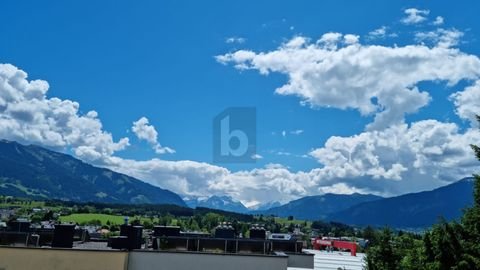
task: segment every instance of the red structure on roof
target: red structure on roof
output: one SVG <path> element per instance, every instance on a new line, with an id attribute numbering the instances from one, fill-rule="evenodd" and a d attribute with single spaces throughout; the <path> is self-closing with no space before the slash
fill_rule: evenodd
<path id="1" fill-rule="evenodd" d="M 350 250 L 352 256 L 356 256 L 357 244 L 358 243 L 347 241 L 335 240 L 327 239 L 315 238 L 312 242 L 313 248 L 320 251 L 321 247 L 331 247 L 335 248 L 340 249 Z"/>

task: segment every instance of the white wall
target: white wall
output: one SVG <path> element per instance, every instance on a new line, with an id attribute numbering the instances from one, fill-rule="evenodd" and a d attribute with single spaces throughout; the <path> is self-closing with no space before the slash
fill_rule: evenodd
<path id="1" fill-rule="evenodd" d="M 128 253 L 119 251 L 105 251 L 89 250 L 67 249 L 33 248 L 13 247 L 0 247 L 0 270 L 88 270 L 97 269 L 120 270 L 125 270 Z"/>
<path id="2" fill-rule="evenodd" d="M 128 265 L 128 270 L 142 270 L 146 269 L 165 270 L 250 270 L 287 270 L 287 262 L 288 258 L 284 256 L 266 256 L 246 255 L 224 254 L 187 253 L 154 251 L 132 251 L 129 256 Z"/>

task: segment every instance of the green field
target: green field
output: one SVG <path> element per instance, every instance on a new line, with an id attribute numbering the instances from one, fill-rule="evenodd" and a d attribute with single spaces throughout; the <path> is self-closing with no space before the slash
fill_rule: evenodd
<path id="1" fill-rule="evenodd" d="M 60 219 L 61 222 L 72 222 L 81 224 L 91 222 L 89 221 L 96 220 L 100 220 L 102 224 L 103 225 L 104 225 L 109 221 L 111 225 L 116 224 L 120 225 L 124 223 L 124 216 L 111 215 L 105 214 L 93 214 L 87 213 L 85 214 L 73 214 L 66 216 L 61 216 Z"/>
<path id="2" fill-rule="evenodd" d="M 87 224 L 93 220 L 100 220 L 101 224 L 106 225 L 108 221 L 112 225 L 117 224 L 115 225 L 120 225 L 124 223 L 124 216 L 118 215 L 99 214 L 89 213 L 83 214 L 73 214 L 66 216 L 61 216 L 60 219 L 61 222 L 71 222 L 81 224 Z M 153 222 L 150 218 L 142 217 L 129 217 L 130 222 L 135 219 L 140 219 L 142 223 L 145 221 Z M 158 218 L 154 218 L 153 223 L 158 222 Z M 176 220 L 172 220 L 173 223 L 176 223 Z"/>

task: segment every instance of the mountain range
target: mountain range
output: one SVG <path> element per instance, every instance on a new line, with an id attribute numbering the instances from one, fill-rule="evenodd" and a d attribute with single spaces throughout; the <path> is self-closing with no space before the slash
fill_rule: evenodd
<path id="1" fill-rule="evenodd" d="M 243 213 L 262 215 L 272 215 L 282 217 L 292 216 L 296 219 L 305 220 L 326 220 L 339 222 L 352 225 L 365 226 L 365 225 L 382 226 L 386 225 L 397 228 L 423 228 L 428 227 L 437 222 L 440 217 L 450 220 L 457 220 L 462 214 L 462 210 L 473 203 L 473 178 L 465 178 L 456 182 L 433 190 L 407 194 L 388 198 L 372 195 L 356 194 L 328 194 L 304 197 L 279 206 L 277 201 L 275 206 L 265 209 L 254 209 L 245 207 L 241 202 L 235 200 L 228 196 L 213 196 L 209 198 L 192 198 L 184 200 L 191 207 L 203 207 Z"/>
<path id="2" fill-rule="evenodd" d="M 273 201 L 273 202 L 260 203 L 253 205 L 247 208 L 252 212 L 259 211 L 264 211 L 273 208 L 278 207 L 282 205 L 281 203 L 277 201 Z"/>
<path id="3" fill-rule="evenodd" d="M 255 204 L 254 206 L 247 207 L 241 202 L 232 198 L 231 196 L 222 196 L 214 195 L 210 197 L 204 197 L 188 196 L 183 198 L 186 204 L 191 208 L 202 207 L 240 213 L 247 213 L 254 214 L 263 213 L 267 210 L 275 207 L 282 206 L 278 201 Z"/>
<path id="4" fill-rule="evenodd" d="M 352 206 L 356 205 L 360 203 L 382 199 L 382 197 L 371 195 L 365 195 L 356 193 L 348 195 L 340 194 L 328 194 L 304 197 L 287 203 L 287 204 L 261 211 L 255 211 L 256 214 L 271 215 L 279 216 L 283 217 L 292 216 L 297 219 L 308 220 L 316 220 L 325 219 L 330 214 L 347 209 Z"/>
<path id="5" fill-rule="evenodd" d="M 282 205 L 277 202 L 256 205 L 250 208 L 229 196 L 193 197 L 182 198 L 173 192 L 149 184 L 135 178 L 106 169 L 92 166 L 69 155 L 53 151 L 34 145 L 24 145 L 12 141 L 0 140 L 0 195 L 6 195 L 39 199 L 57 199 L 67 201 L 114 203 L 172 204 L 182 206 L 216 209 L 240 213 L 271 215 L 283 217 L 293 216 L 297 219 L 314 220 L 322 219 L 360 226 L 369 225 L 382 226 L 387 225 L 398 228 L 420 228 L 427 227 L 437 222 L 440 215 L 447 220 L 457 219 L 462 215 L 462 210 L 473 203 L 473 178 L 466 178 L 454 183 L 432 190 L 386 198 L 373 195 L 355 194 L 346 195 L 338 194 L 328 194 L 304 197 Z"/>
<path id="6" fill-rule="evenodd" d="M 136 203 L 171 204 L 186 206 L 185 202 L 175 193 L 146 183 L 132 177 L 103 168 L 98 168 L 83 162 L 68 155 L 49 150 L 35 145 L 23 145 L 13 141 L 0 140 L 0 194 L 21 197 L 27 197 L 39 199 L 56 199 L 69 201 L 119 203 Z"/>
<path id="7" fill-rule="evenodd" d="M 240 213 L 249 213 L 249 209 L 246 207 L 239 201 L 234 200 L 231 196 L 220 196 L 214 195 L 208 198 L 192 197 L 188 197 L 184 198 L 185 203 L 192 208 L 201 207 L 221 210 Z"/>
<path id="8" fill-rule="evenodd" d="M 418 228 L 427 227 L 437 222 L 440 217 L 450 220 L 456 220 L 461 217 L 463 209 L 473 204 L 473 189 L 474 183 L 473 178 L 465 178 L 454 183 L 429 191 L 414 193 L 368 202 L 361 203 L 353 206 L 347 209 L 330 214 L 326 219 L 354 225 L 367 225 L 384 226 L 386 225 L 398 228 Z"/>

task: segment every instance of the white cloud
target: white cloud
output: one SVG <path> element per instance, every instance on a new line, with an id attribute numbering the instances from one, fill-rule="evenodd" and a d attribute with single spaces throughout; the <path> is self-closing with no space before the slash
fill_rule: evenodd
<path id="1" fill-rule="evenodd" d="M 296 129 L 298 130 L 290 130 L 292 131 L 282 130 L 282 131 L 277 133 L 277 132 L 274 131 L 270 134 L 274 135 L 277 135 L 278 134 L 285 138 L 288 134 L 293 135 L 300 135 L 305 131 L 301 129 Z"/>
<path id="2" fill-rule="evenodd" d="M 95 111 L 91 111 L 84 115 L 79 114 L 80 106 L 77 102 L 45 97 L 49 87 L 48 82 L 41 80 L 27 81 L 27 73 L 9 64 L 0 64 L 0 137 L 5 139 L 14 140 L 25 143 L 34 143 L 57 149 L 63 149 L 67 146 L 73 150 L 76 155 L 88 161 L 94 161 L 113 154 L 118 151 L 122 150 L 130 144 L 128 138 L 123 138 L 115 142 L 110 133 L 103 131 L 102 124 Z"/>
<path id="3" fill-rule="evenodd" d="M 225 41 L 228 44 L 236 43 L 238 44 L 242 44 L 246 42 L 246 39 L 241 37 L 228 37 L 230 38 L 226 38 Z"/>
<path id="4" fill-rule="evenodd" d="M 344 43 L 348 45 L 354 44 L 359 42 L 359 38 L 361 38 L 357 35 L 348 34 L 344 36 Z"/>
<path id="5" fill-rule="evenodd" d="M 449 48 L 458 45 L 461 37 L 465 34 L 457 29 L 450 29 L 450 30 L 439 28 L 434 31 L 422 32 L 417 32 L 415 35 L 415 39 L 420 42 L 429 42 L 433 43 L 436 47 Z"/>
<path id="6" fill-rule="evenodd" d="M 368 190 L 360 189 L 353 187 L 350 186 L 344 183 L 336 183 L 330 186 L 321 186 L 317 189 L 322 193 L 345 194 L 350 194 L 357 193 L 364 194 L 368 194 L 372 191 Z"/>
<path id="7" fill-rule="evenodd" d="M 138 139 L 147 141 L 153 148 L 157 154 L 176 153 L 174 149 L 167 147 L 163 147 L 158 141 L 158 133 L 155 128 L 155 127 L 149 124 L 149 120 L 145 117 L 141 117 L 138 121 L 133 122 L 132 130 Z"/>
<path id="8" fill-rule="evenodd" d="M 163 147 L 160 145 L 156 145 L 154 149 L 157 154 L 167 154 L 165 153 L 171 154 L 176 152 L 173 148 L 167 147 Z"/>
<path id="9" fill-rule="evenodd" d="M 298 129 L 296 130 L 290 131 L 290 134 L 295 135 L 299 135 L 303 133 L 304 131 L 305 130 Z"/>
<path id="10" fill-rule="evenodd" d="M 308 159 L 312 159 L 312 157 L 308 154 L 298 154 L 283 150 L 270 150 L 269 152 L 272 154 L 279 156 L 291 157 L 296 158 Z"/>
<path id="11" fill-rule="evenodd" d="M 149 121 L 146 117 L 142 117 L 137 121 L 133 122 L 132 130 L 140 140 L 144 140 L 150 143 L 151 144 L 156 144 L 157 142 L 157 138 L 158 134 L 155 128 L 151 125 L 149 125 Z"/>
<path id="12" fill-rule="evenodd" d="M 267 169 L 287 169 L 289 168 L 281 164 L 275 163 L 268 163 L 270 164 L 266 164 L 265 167 Z"/>
<path id="13" fill-rule="evenodd" d="M 405 24 L 417 24 L 422 22 L 426 20 L 426 16 L 431 12 L 428 10 L 421 10 L 414 8 L 407 8 L 409 9 L 405 9 L 404 12 L 407 16 L 402 19 L 401 22 Z"/>
<path id="14" fill-rule="evenodd" d="M 381 27 L 369 32 L 366 38 L 371 41 L 377 39 L 383 39 L 389 37 L 391 38 L 398 37 L 398 34 L 393 32 L 389 32 L 389 27 L 383 26 L 381 26 Z"/>
<path id="15" fill-rule="evenodd" d="M 280 151 L 276 152 L 277 155 L 282 156 L 291 156 L 292 154 L 292 153 L 284 151 Z"/>
<path id="16" fill-rule="evenodd" d="M 251 158 L 255 160 L 263 159 L 263 156 L 262 156 L 258 154 L 254 154 L 254 156 L 253 154 Z"/>
<path id="17" fill-rule="evenodd" d="M 456 107 L 456 114 L 463 119 L 469 120 L 473 127 L 478 127 L 478 122 L 475 116 L 480 114 L 480 81 L 476 81 L 474 85 L 467 87 L 465 90 L 457 92 L 451 95 L 450 98 L 454 103 Z"/>
<path id="18" fill-rule="evenodd" d="M 317 40 L 317 44 L 324 48 L 331 50 L 336 50 L 339 42 L 342 38 L 342 36 L 344 40 L 348 40 L 340 33 L 334 32 L 331 32 L 323 34 L 321 38 Z M 310 39 L 299 37 L 297 38 L 301 39 L 305 42 L 303 42 L 297 46 L 290 48 L 294 49 L 294 48 L 298 49 L 305 45 L 307 45 L 308 40 Z M 349 34 L 349 36 L 354 36 L 351 34 Z"/>
<path id="19" fill-rule="evenodd" d="M 370 39 L 383 38 L 385 37 L 387 32 L 387 27 L 385 26 L 383 26 L 381 27 L 370 32 L 369 32 L 368 36 Z"/>
<path id="20" fill-rule="evenodd" d="M 303 104 L 308 104 L 314 107 L 331 107 L 341 109 L 356 109 L 364 116 L 375 115 L 374 122 L 369 125 L 368 129 L 380 129 L 403 122 L 405 114 L 415 113 L 430 102 L 431 98 L 426 89 L 419 89 L 417 83 L 424 81 L 445 81 L 451 86 L 463 79 L 476 79 L 480 73 L 480 60 L 477 56 L 465 54 L 458 50 L 450 47 L 455 33 L 448 32 L 436 46 L 430 47 L 423 45 L 411 45 L 400 47 L 355 44 L 341 47 L 338 42 L 343 35 L 336 33 L 326 33 L 315 43 L 310 43 L 307 37 L 295 37 L 275 50 L 267 52 L 257 52 L 242 50 L 217 56 L 217 60 L 224 64 L 232 64 L 238 69 L 247 69 L 258 70 L 260 74 L 266 75 L 272 72 L 288 75 L 288 82 L 274 91 L 281 95 L 294 95 L 300 97 Z"/>
<path id="21" fill-rule="evenodd" d="M 433 21 L 433 25 L 438 25 L 436 26 L 441 25 L 444 23 L 444 18 L 441 16 L 437 16 L 434 22 Z"/>
<path id="22" fill-rule="evenodd" d="M 308 194 L 309 181 L 308 174 L 303 172 L 290 172 L 288 168 L 278 164 L 270 164 L 262 168 L 254 169 L 250 171 L 246 171 L 232 172 L 224 168 L 206 163 L 190 161 L 168 161 L 156 159 L 141 161 L 123 159 L 116 157 L 112 157 L 108 159 L 106 166 L 112 169 L 144 180 L 155 185 L 172 190 L 172 191 L 190 196 L 202 196 L 214 194 L 226 194 L 242 201 L 253 201 L 255 200 L 263 202 L 274 200 L 285 202 L 291 199 Z M 267 198 L 265 194 L 269 195 Z"/>
<path id="23" fill-rule="evenodd" d="M 447 183 L 469 174 L 478 169 L 478 163 L 475 159 L 470 148 L 469 144 L 480 141 L 480 130 L 472 128 L 461 133 L 455 123 L 444 123 L 434 120 L 423 120 L 410 125 L 404 124 L 396 125 L 381 131 L 368 131 L 349 137 L 332 137 L 327 140 L 324 147 L 312 151 L 311 155 L 321 163 L 323 167 L 312 171 L 321 181 L 332 184 L 343 181 L 351 187 L 373 190 L 384 194 L 427 189 Z"/>

